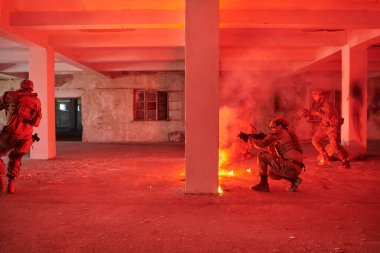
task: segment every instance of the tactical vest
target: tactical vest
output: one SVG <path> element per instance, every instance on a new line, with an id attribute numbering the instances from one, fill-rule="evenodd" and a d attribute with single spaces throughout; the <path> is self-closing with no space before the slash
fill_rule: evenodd
<path id="1" fill-rule="evenodd" d="M 277 154 L 281 157 L 284 157 L 284 154 L 288 151 L 293 149 L 296 150 L 301 153 L 303 152 L 301 146 L 297 137 L 294 132 L 293 132 L 289 130 L 287 131 L 288 133 L 290 138 L 286 141 L 275 145 Z"/>

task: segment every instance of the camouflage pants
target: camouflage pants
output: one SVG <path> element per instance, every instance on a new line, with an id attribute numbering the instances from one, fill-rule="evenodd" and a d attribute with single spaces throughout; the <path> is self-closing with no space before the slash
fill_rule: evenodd
<path id="1" fill-rule="evenodd" d="M 316 150 L 321 154 L 326 157 L 332 156 L 329 153 L 336 154 L 340 160 L 344 160 L 348 157 L 348 153 L 342 146 L 340 142 L 339 128 L 335 127 L 320 127 L 316 132 L 313 137 L 312 139 L 312 143 Z M 327 152 L 324 146 L 323 145 L 323 141 L 327 138 L 328 138 L 331 151 Z"/>
<path id="2" fill-rule="evenodd" d="M 267 151 L 263 151 L 258 154 L 257 158 L 257 162 L 259 169 L 260 175 L 267 175 L 273 179 L 277 180 L 284 179 L 290 179 L 295 178 L 301 173 L 302 169 L 301 167 L 294 164 L 292 162 L 277 156 L 277 155 Z M 272 167 L 268 173 L 268 166 Z"/>
<path id="3" fill-rule="evenodd" d="M 13 134 L 5 132 L 0 133 L 0 176 L 3 176 L 5 173 L 5 166 L 4 162 L 1 157 L 5 156 L 10 150 L 9 156 L 8 154 L 9 160 L 7 170 L 8 170 L 7 177 L 11 178 L 15 178 L 19 175 L 22 157 L 27 153 L 33 142 L 31 137 L 27 138 L 18 139 L 13 136 Z"/>

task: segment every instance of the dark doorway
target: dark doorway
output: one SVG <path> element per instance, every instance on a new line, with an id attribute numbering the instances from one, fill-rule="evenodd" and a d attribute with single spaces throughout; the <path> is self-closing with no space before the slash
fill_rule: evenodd
<path id="1" fill-rule="evenodd" d="M 56 114 L 56 141 L 82 141 L 82 128 L 81 105 L 81 98 L 56 98 L 55 102 Z"/>

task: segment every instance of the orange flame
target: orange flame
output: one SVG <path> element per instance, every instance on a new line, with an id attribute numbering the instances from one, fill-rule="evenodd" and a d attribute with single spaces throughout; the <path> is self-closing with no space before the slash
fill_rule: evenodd
<path id="1" fill-rule="evenodd" d="M 218 186 L 218 194 L 221 195 L 223 194 L 223 190 L 221 186 Z"/>
<path id="2" fill-rule="evenodd" d="M 229 154 L 228 154 L 227 150 L 219 149 L 219 176 L 232 176 L 234 175 L 234 171 L 233 170 L 229 170 L 222 167 L 223 166 L 225 166 L 228 162 L 229 158 Z"/>
<path id="3" fill-rule="evenodd" d="M 221 167 L 223 166 L 228 162 L 229 156 L 228 152 L 226 150 L 220 149 L 219 150 L 219 168 L 223 168 Z"/>

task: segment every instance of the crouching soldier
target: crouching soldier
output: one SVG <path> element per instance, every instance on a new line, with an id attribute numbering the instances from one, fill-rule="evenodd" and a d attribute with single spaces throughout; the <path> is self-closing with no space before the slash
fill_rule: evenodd
<path id="1" fill-rule="evenodd" d="M 265 192 L 269 192 L 268 176 L 276 180 L 284 179 L 290 182 L 288 190 L 292 192 L 296 191 L 302 181 L 299 176 L 304 166 L 302 156 L 302 150 L 297 137 L 294 132 L 288 129 L 289 125 L 288 121 L 283 118 L 276 117 L 269 123 L 270 132 L 262 138 L 258 138 L 255 134 L 248 135 L 248 141 L 250 141 L 255 148 L 263 148 L 268 147 L 268 151 L 262 151 L 258 154 L 257 159 L 260 175 L 260 181 L 258 185 L 251 186 L 251 190 Z"/>
<path id="2" fill-rule="evenodd" d="M 33 82 L 29 80 L 23 80 L 20 84 L 20 88 L 15 91 L 8 91 L 0 96 L 0 110 L 5 110 L 6 116 L 6 123 L 0 135 L 0 186 L 2 191 L 7 190 L 7 193 L 14 193 L 14 183 L 15 179 L 19 175 L 22 157 L 26 154 L 32 145 L 33 141 L 32 139 L 33 127 L 38 127 L 42 116 L 41 111 L 41 104 L 39 98 L 37 97 L 37 93 L 33 93 Z M 5 171 L 5 165 L 1 157 L 6 155 L 9 151 L 9 160 L 7 168 L 8 184 L 6 188 L 4 179 Z"/>

